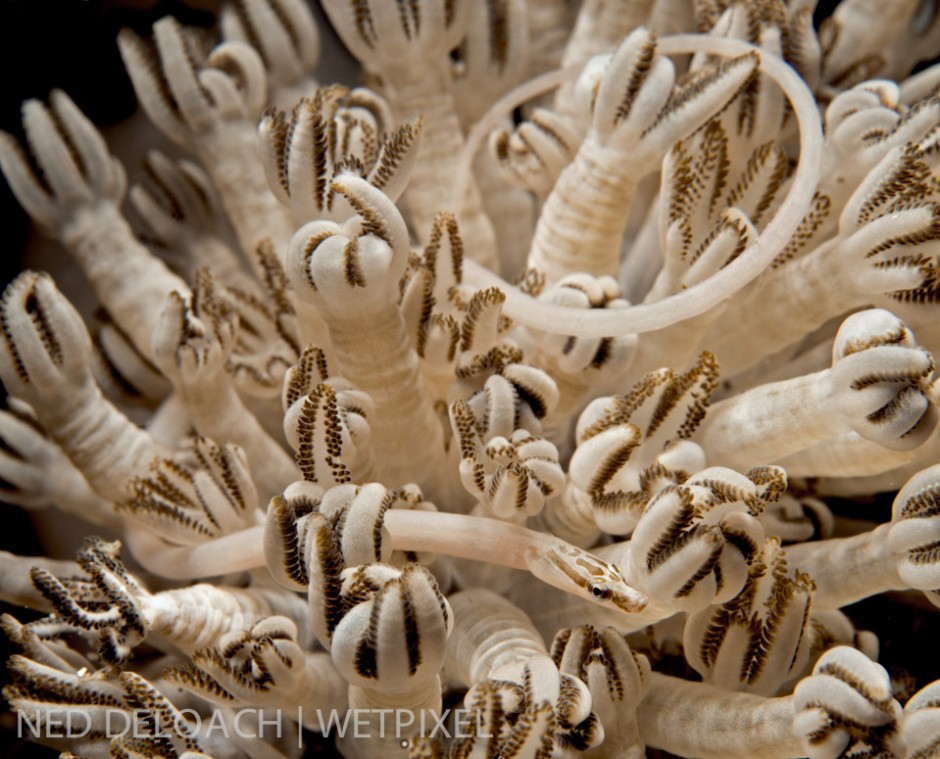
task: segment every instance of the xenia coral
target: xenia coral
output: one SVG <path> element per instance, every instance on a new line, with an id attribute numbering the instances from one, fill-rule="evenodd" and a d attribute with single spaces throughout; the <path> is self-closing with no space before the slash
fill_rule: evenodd
<path id="1" fill-rule="evenodd" d="M 96 129 L 63 91 L 23 105 L 24 144 L 3 134 L 0 165 L 22 207 L 70 254 L 101 308 L 91 329 L 45 272 L 22 271 L 0 299 L 0 377 L 10 398 L 0 417 L 0 479 L 6 499 L 27 509 L 52 507 L 84 518 L 90 535 L 76 558 L 1 555 L 0 596 L 46 615 L 25 622 L 5 614 L 1 626 L 17 648 L 3 696 L 39 739 L 74 757 L 297 757 L 318 732 L 348 757 L 645 757 L 647 747 L 686 757 L 940 757 L 940 684 L 880 667 L 878 637 L 855 626 L 840 608 L 883 591 L 907 591 L 940 606 L 940 443 L 934 355 L 940 350 L 940 65 L 910 72 L 940 50 L 940 10 L 920 0 L 845 0 L 816 30 L 813 0 L 543 0 L 322 0 L 330 23 L 363 68 L 361 88 L 316 81 L 320 31 L 302 0 L 238 0 L 223 9 L 215 40 L 165 17 L 146 38 L 124 30 L 118 44 L 142 108 L 166 140 L 144 160 L 133 186 Z M 890 522 L 848 532 L 825 499 L 895 492 Z M 133 733 L 112 732 L 114 713 L 140 718 Z M 57 738 L 65 718 L 89 729 Z M 245 728 L 277 721 L 277 736 Z M 351 715 L 358 730 L 330 730 Z"/>

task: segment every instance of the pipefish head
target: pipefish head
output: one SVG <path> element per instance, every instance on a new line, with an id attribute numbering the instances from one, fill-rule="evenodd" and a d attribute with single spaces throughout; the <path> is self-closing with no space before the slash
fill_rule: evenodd
<path id="1" fill-rule="evenodd" d="M 629 585 L 618 568 L 590 553 L 558 539 L 546 546 L 530 561 L 529 569 L 536 577 L 566 592 L 571 593 L 598 605 L 628 613 L 640 612 L 647 606 L 649 599 L 645 594 Z"/>

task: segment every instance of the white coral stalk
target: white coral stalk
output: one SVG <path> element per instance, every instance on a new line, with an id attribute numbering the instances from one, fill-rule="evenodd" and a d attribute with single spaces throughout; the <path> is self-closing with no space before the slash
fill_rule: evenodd
<path id="1" fill-rule="evenodd" d="M 442 210 L 456 212 L 470 253 L 488 266 L 495 262 L 496 248 L 493 230 L 483 211 L 475 183 L 471 180 L 451 198 L 442 197 L 438 172 L 455 173 L 464 142 L 451 88 L 449 51 L 456 47 L 466 31 L 470 7 L 467 1 L 426 0 L 407 6 L 385 0 L 370 0 L 355 8 L 345 3 L 329 0 L 323 6 L 346 45 L 367 69 L 380 75 L 389 99 L 394 102 L 396 115 L 405 122 L 421 117 L 424 123 L 424 134 L 417 164 L 406 192 L 414 229 L 420 237 L 429 231 L 435 214 Z"/>
<path id="2" fill-rule="evenodd" d="M 529 59 L 529 76 L 535 76 L 559 67 L 563 56 L 567 37 L 576 19 L 576 11 L 567 0 L 531 0 L 527 4 L 527 17 L 528 33 L 531 47 Z"/>
<path id="3" fill-rule="evenodd" d="M 464 129 L 470 129 L 495 101 L 519 82 L 525 73 L 529 43 L 526 26 L 527 4 L 521 0 L 502 0 L 492 3 L 472 3 L 467 33 L 456 53 L 459 59 L 455 69 L 454 93 L 456 106 Z M 523 270 L 530 243 L 535 216 L 535 205 L 530 194 L 508 182 L 495 156 L 484 150 L 475 157 L 473 169 L 484 210 L 494 229 L 500 270 L 508 276 L 515 277 Z"/>
<path id="4" fill-rule="evenodd" d="M 643 28 L 630 35 L 611 58 L 599 79 L 593 103 L 593 124 L 574 161 L 559 178 L 540 215 L 528 264 L 543 273 L 551 285 L 568 274 L 583 271 L 595 275 L 615 276 L 623 234 L 635 187 L 643 175 L 654 169 L 669 144 L 691 132 L 724 107 L 756 71 L 757 60 L 747 56 L 729 61 L 674 90 L 674 67 L 668 59 L 655 54 L 655 38 Z"/>
<path id="5" fill-rule="evenodd" d="M 465 706 L 473 708 L 495 691 L 508 690 L 501 702 L 506 713 L 501 719 L 506 720 L 490 738 L 504 739 L 503 735 L 517 719 L 525 720 L 530 710 L 544 704 L 554 713 L 555 719 L 547 723 L 537 722 L 538 728 L 526 739 L 534 743 L 577 746 L 583 749 L 599 742 L 604 735 L 596 716 L 591 713 L 590 693 L 575 672 L 563 672 L 558 667 L 558 656 L 553 667 L 543 641 L 524 613 L 504 598 L 484 589 L 472 589 L 452 595 L 455 618 L 455 628 L 448 642 L 447 668 L 458 681 L 471 687 L 465 699 Z M 485 735 L 461 743 L 463 750 L 480 749 L 487 744 Z M 501 749 L 511 754 L 511 742 Z"/>
<path id="6" fill-rule="evenodd" d="M 250 41 L 226 43 L 207 59 L 207 38 L 165 22 L 157 30 L 157 56 L 128 52 L 154 116 L 171 133 L 196 147 L 212 179 L 185 165 L 151 159 L 144 202 L 154 253 L 192 282 L 170 282 L 133 246 L 116 210 L 122 173 L 54 97 L 46 122 L 32 114 L 25 124 L 31 155 L 9 158 L 11 183 L 38 220 L 49 210 L 52 228 L 92 207 L 118 318 L 104 314 L 92 356 L 81 323 L 53 290 L 28 274 L 0 304 L 0 376 L 9 384 L 14 417 L 0 416 L 0 487 L 29 505 L 52 499 L 117 517 L 139 562 L 164 582 L 236 573 L 246 587 L 209 586 L 263 598 L 270 608 L 245 611 L 198 585 L 164 595 L 145 589 L 118 564 L 115 546 L 91 543 L 78 565 L 38 562 L 34 575 L 49 599 L 53 614 L 27 626 L 5 619 L 0 624 L 26 657 L 16 660 L 8 701 L 52 724 L 54 710 L 143 709 L 148 727 L 140 737 L 92 735 L 63 745 L 67 758 L 236 755 L 289 759 L 302 727 L 289 723 L 286 738 L 189 735 L 172 722 L 189 706 L 233 732 L 241 705 L 259 704 L 258 719 L 296 699 L 360 722 L 352 706 L 400 710 L 444 705 L 459 696 L 445 651 L 451 599 L 485 597 L 468 613 L 466 705 L 478 719 L 447 747 L 437 737 L 398 730 L 400 711 L 381 717 L 386 739 L 342 740 L 350 756 L 641 756 L 647 742 L 673 753 L 705 757 L 885 757 L 932 751 L 936 733 L 931 689 L 910 704 L 905 716 L 891 697 L 914 690 L 905 674 L 889 682 L 883 671 L 851 650 L 879 652 L 874 634 L 856 630 L 837 606 L 883 590 L 913 589 L 938 607 L 937 382 L 929 353 L 940 350 L 937 69 L 904 81 L 860 80 L 877 66 L 897 64 L 920 46 L 889 29 L 917 23 L 929 40 L 939 15 L 929 1 L 885 10 L 887 32 L 872 23 L 834 39 L 835 21 L 823 31 L 821 48 L 813 29 L 815 0 L 586 0 L 574 42 L 615 45 L 630 8 L 654 31 L 697 30 L 657 42 L 656 53 L 673 57 L 680 86 L 649 89 L 672 65 L 651 54 L 606 89 L 602 58 L 572 87 L 577 71 L 563 68 L 516 87 L 492 105 L 522 66 L 526 26 L 555 29 L 546 38 L 530 35 L 536 57 L 576 26 L 570 0 L 329 0 L 344 34 L 369 62 L 369 91 L 324 86 L 293 120 L 273 114 L 264 121 L 264 150 L 274 200 L 258 178 L 256 118 L 266 93 L 309 79 L 317 49 L 300 0 L 238 0 L 225 32 Z M 583 289 L 539 299 L 547 282 L 535 269 L 516 288 L 469 260 L 478 244 L 456 230 L 461 200 L 475 168 L 499 164 L 537 203 L 546 198 L 579 149 L 609 162 L 633 197 L 575 211 L 611 220 L 607 260 L 636 305 L 596 308 L 611 292 L 573 261 Z M 895 487 L 914 474 L 896 501 L 892 521 L 856 537 L 830 540 L 833 516 L 809 495 Z M 624 152 L 619 133 L 548 111 L 530 111 L 561 83 L 583 117 L 632 103 L 620 125 L 637 128 Z M 705 685 L 648 677 L 620 631 L 662 671 L 686 654 L 710 683 L 797 696 L 762 698 L 758 693 L 727 696 Z M 710 98 L 701 78 L 734 71 L 744 77 L 715 112 L 656 120 L 686 95 L 692 111 Z M 286 268 L 280 238 L 259 208 L 298 208 L 297 223 L 317 221 Z M 255 278 L 223 247 L 230 221 L 220 218 L 209 185 L 247 176 L 227 201 Z M 435 148 L 449 146 L 446 156 L 395 138 L 404 108 L 428 106 Z M 3 556 L 2 592 L 48 611 L 49 601 L 36 588 L 25 590 L 23 561 Z M 539 436 L 548 422 L 563 445 L 577 405 L 596 397 L 577 427 L 577 448 L 568 461 Z M 491 185 L 489 208 L 522 240 L 534 227 Z M 400 192 L 415 161 L 429 206 L 412 217 Z M 719 435 L 704 450 L 695 436 L 713 394 Z M 191 693 L 155 676 L 158 668 L 189 665 Z M 167 296 L 190 307 L 150 339 Z M 871 0 L 843 0 L 839 20 L 872 18 Z M 909 656 L 880 623 L 886 666 Z M 126 240 L 134 274 L 153 277 L 125 284 L 116 251 Z M 591 365 L 621 347 L 612 377 L 600 377 Z M 493 600 L 479 577 L 512 578 Z M 194 421 L 222 443 L 188 442 Z M 143 424 L 144 433 L 100 401 L 104 396 Z M 262 526 L 257 493 L 274 493 Z M 49 439 L 36 435 L 23 414 L 36 414 Z M 441 209 L 428 229 L 404 224 Z M 161 615 L 166 636 L 151 634 L 148 619 Z M 530 116 L 509 135 L 493 128 Z M 187 648 L 204 631 L 212 649 Z M 309 630 L 331 653 L 312 653 Z M 506 250 L 494 269 L 513 275 Z M 481 503 L 471 516 L 465 484 Z M 489 137 L 495 155 L 475 156 Z M 810 585 L 818 584 L 815 610 L 809 608 Z"/>
<path id="7" fill-rule="evenodd" d="M 892 509 L 892 522 L 855 536 L 794 545 L 785 549 L 788 562 L 811 576 L 818 585 L 814 603 L 819 609 L 833 609 L 885 590 L 912 588 L 931 594 L 938 586 L 935 541 L 939 467 L 935 466 L 921 472 L 910 479 L 896 496 Z"/>
<path id="8" fill-rule="evenodd" d="M 880 446 L 851 433 L 820 449 L 815 447 L 785 459 L 779 463 L 789 471 L 794 471 L 796 476 L 815 476 L 814 472 L 826 476 L 818 482 L 817 492 L 821 495 L 830 495 L 840 497 L 851 497 L 870 492 L 888 492 L 898 489 L 911 477 L 940 458 L 940 435 L 934 435 L 924 444 L 913 451 L 886 451 Z"/>
<path id="9" fill-rule="evenodd" d="M 328 326 L 337 358 L 337 369 L 342 376 L 372 399 L 377 412 L 370 425 L 380 475 L 391 487 L 415 481 L 432 495 L 439 479 L 439 468 L 444 457 L 443 431 L 427 390 L 398 305 L 398 280 L 404 272 L 408 257 L 408 236 L 402 218 L 386 196 L 359 177 L 344 176 L 334 182 L 335 190 L 356 208 L 358 215 L 341 227 L 333 222 L 314 222 L 299 229 L 291 244 L 287 270 L 299 299 L 317 304 Z"/>
<path id="10" fill-rule="evenodd" d="M 200 305 L 203 311 L 201 319 L 193 313 L 193 303 L 171 292 L 154 335 L 154 346 L 158 365 L 174 384 L 195 426 L 200 433 L 217 441 L 238 444 L 246 453 L 261 493 L 267 496 L 279 492 L 297 477 L 297 469 L 284 449 L 262 429 L 255 416 L 246 410 L 226 369 L 237 329 L 234 315 L 221 303 L 212 302 L 209 293 L 203 289 Z"/>
<path id="11" fill-rule="evenodd" d="M 264 62 L 268 75 L 269 101 L 282 107 L 289 107 L 300 98 L 308 95 L 318 86 L 313 74 L 320 56 L 319 32 L 309 8 L 300 0 L 240 0 L 223 6 L 220 22 L 223 37 L 227 40 L 253 44 Z"/>
<path id="12" fill-rule="evenodd" d="M 303 724 L 312 729 L 318 728 L 317 715 L 330 709 L 344 710 L 347 697 L 347 683 L 339 676 L 327 653 L 305 651 L 298 641 L 298 631 L 293 622 L 285 617 L 274 616 L 263 619 L 249 629 L 227 633 L 220 638 L 215 647 L 198 650 L 191 657 L 191 662 L 173 668 L 166 674 L 169 681 L 215 704 L 226 706 L 270 707 L 290 714 L 307 715 L 308 722 Z"/>
<path id="13" fill-rule="evenodd" d="M 42 175 L 37 175 L 19 145 L 7 134 L 0 141 L 0 166 L 21 203 L 42 228 L 61 241 L 81 268 L 102 304 L 145 356 L 150 357 L 150 331 L 163 299 L 168 291 L 189 292 L 186 284 L 137 241 L 119 210 L 126 186 L 125 173 L 119 162 L 109 154 L 103 139 L 91 123 L 64 93 L 55 90 L 50 97 L 51 111 L 38 101 L 29 101 L 23 105 L 23 121 L 31 151 Z"/>
<path id="14" fill-rule="evenodd" d="M 899 558 L 890 547 L 889 539 L 893 524 L 882 524 L 874 529 L 849 538 L 834 538 L 813 543 L 804 543 L 785 548 L 787 562 L 809 575 L 816 583 L 817 589 L 814 599 L 814 607 L 818 609 L 834 609 L 878 593 L 906 587 L 899 574 Z"/>
<path id="15" fill-rule="evenodd" d="M 635 653 L 617 631 L 611 628 L 600 629 L 585 625 L 577 628 L 560 630 L 552 645 L 552 657 L 561 672 L 577 676 L 590 690 L 592 708 L 604 729 L 603 742 L 583 752 L 586 757 L 610 757 L 615 752 L 625 759 L 644 759 L 645 753 L 636 716 L 637 709 L 649 687 L 651 673 L 649 661 L 641 654 Z"/>
<path id="16" fill-rule="evenodd" d="M 118 500 L 124 495 L 126 484 L 134 477 L 145 472 L 152 460 L 169 453 L 104 399 L 91 373 L 90 358 L 90 339 L 78 313 L 58 291 L 49 276 L 25 271 L 5 290 L 0 308 L 5 358 L 0 369 L 4 385 L 13 395 L 29 404 L 41 425 L 80 471 L 94 490 L 107 500 Z"/>
<path id="17" fill-rule="evenodd" d="M 174 18 L 166 17 L 154 25 L 155 51 L 142 39 L 125 29 L 119 36 L 121 52 L 142 106 L 156 126 L 173 141 L 194 149 L 214 183 L 244 252 L 249 253 L 264 239 L 271 238 L 277 250 L 283 250 L 293 230 L 289 215 L 269 192 L 256 145 L 255 123 L 265 102 L 266 78 L 262 61 L 254 49 L 240 42 L 225 43 L 214 50 L 204 61 L 196 60 L 190 39 Z"/>
<path id="18" fill-rule="evenodd" d="M 455 629 L 449 641 L 446 665 L 458 681 L 471 687 L 465 699 L 467 708 L 476 708 L 497 692 L 505 715 L 494 714 L 497 730 L 489 736 L 479 735 L 460 744 L 467 751 L 502 741 L 514 722 L 531 718 L 532 709 L 548 708 L 556 718 L 547 722 L 535 721 L 533 733 L 525 737 L 527 741 L 544 745 L 574 745 L 584 749 L 601 742 L 603 732 L 596 715 L 592 714 L 590 692 L 575 672 L 562 672 L 558 665 L 560 654 L 550 659 L 545 645 L 525 614 L 504 598 L 486 590 L 474 589 L 454 594 Z M 519 756 L 512 750 L 523 751 L 509 740 L 500 750 L 511 756 Z"/>
<path id="19" fill-rule="evenodd" d="M 760 462 L 777 461 L 821 441 L 852 431 L 889 449 L 911 449 L 920 446 L 935 429 L 938 415 L 931 385 L 934 363 L 931 355 L 917 345 L 910 332 L 898 318 L 884 310 L 874 309 L 854 314 L 842 323 L 833 348 L 833 367 L 827 371 L 761 386 L 712 406 L 698 435 L 711 461 L 743 469 Z"/>
<path id="20" fill-rule="evenodd" d="M 448 598 L 455 617 L 454 628 L 448 640 L 447 671 L 460 683 L 469 686 L 489 678 L 492 673 L 510 664 L 522 662 L 535 656 L 546 656 L 548 652 L 543 641 L 525 614 L 505 598 L 484 588 L 474 588 L 455 593 Z"/>
<path id="21" fill-rule="evenodd" d="M 656 673 L 652 674 L 649 691 L 639 707 L 638 720 L 644 740 L 651 746 L 686 755 L 716 759 L 730 757 L 773 759 L 805 755 L 813 759 L 830 759 L 868 750 L 878 756 L 893 757 L 905 756 L 897 735 L 902 707 L 891 697 L 890 682 L 884 669 L 856 650 L 839 646 L 826 653 L 817 664 L 812 675 L 799 682 L 793 697 L 764 698 L 750 694 L 731 693 L 701 683 L 691 683 Z"/>
<path id="22" fill-rule="evenodd" d="M 453 623 L 452 614 L 434 579 L 424 567 L 414 563 L 405 564 L 400 571 L 383 564 L 360 565 L 340 575 L 332 573 L 339 568 L 326 543 L 317 540 L 317 559 L 307 562 L 311 569 L 318 563 L 318 572 L 311 572 L 310 602 L 315 619 L 325 612 L 331 657 L 339 672 L 349 684 L 349 702 L 352 709 L 392 709 L 379 717 L 387 727 L 384 738 L 362 745 L 353 740 L 346 750 L 357 756 L 378 757 L 391 756 L 393 747 L 401 749 L 401 738 L 390 729 L 393 709 L 432 710 L 440 714 L 441 704 L 440 668 L 443 664 L 447 637 Z M 336 580 L 340 582 L 340 599 L 331 597 Z M 336 602 L 345 600 L 344 608 L 336 609 Z M 405 635 L 395 634 L 404 629 Z"/>
<path id="23" fill-rule="evenodd" d="M 646 745 L 682 755 L 702 757 L 706 759 L 780 759 L 803 755 L 803 747 L 799 739 L 792 735 L 793 707 L 789 698 L 767 698 L 752 694 L 736 693 L 701 683 L 689 682 L 653 671 L 647 693 L 638 708 L 637 719 L 642 740 Z"/>

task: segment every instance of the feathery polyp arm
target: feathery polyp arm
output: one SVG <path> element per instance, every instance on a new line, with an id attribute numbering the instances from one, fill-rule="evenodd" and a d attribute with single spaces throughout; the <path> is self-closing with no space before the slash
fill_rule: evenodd
<path id="1" fill-rule="evenodd" d="M 0 136 L 0 166 L 17 198 L 33 219 L 49 233 L 59 236 L 76 211 L 100 201 L 119 204 L 126 188 L 126 178 L 122 165 L 111 156 L 101 135 L 64 92 L 55 89 L 50 96 L 50 109 L 34 99 L 23 104 L 23 124 L 29 146 L 40 172 L 34 170 L 23 150 L 13 137 L 4 133 Z"/>
<path id="2" fill-rule="evenodd" d="M 254 44 L 264 62 L 268 75 L 268 84 L 272 92 L 269 99 L 290 105 L 299 97 L 307 94 L 317 85 L 311 77 L 320 55 L 319 33 L 310 10 L 302 0 L 289 0 L 278 2 L 255 0 L 251 2 L 223 6 L 221 24 L 224 38 Z"/>

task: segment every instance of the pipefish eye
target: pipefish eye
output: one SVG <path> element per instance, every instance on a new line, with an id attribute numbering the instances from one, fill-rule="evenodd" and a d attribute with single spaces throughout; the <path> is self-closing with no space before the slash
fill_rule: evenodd
<path id="1" fill-rule="evenodd" d="M 605 601 L 611 598 L 612 592 L 608 586 L 602 584 L 590 583 L 588 588 L 593 597 L 599 600 Z"/>

